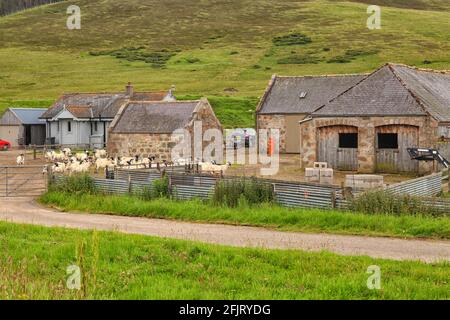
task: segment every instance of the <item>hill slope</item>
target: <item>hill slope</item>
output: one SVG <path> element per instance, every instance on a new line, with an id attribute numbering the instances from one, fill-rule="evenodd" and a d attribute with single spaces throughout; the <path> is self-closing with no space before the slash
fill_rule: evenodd
<path id="1" fill-rule="evenodd" d="M 37 8 L 0 19 L 0 98 L 35 98 L 54 99 L 63 92 L 122 90 L 124 83 L 131 81 L 137 85 L 137 89 L 164 89 L 175 83 L 178 94 L 253 96 L 261 95 L 272 73 L 291 75 L 368 72 L 388 61 L 450 70 L 450 10 L 445 10 L 447 1 L 441 0 L 386 1 L 376 0 L 370 2 L 395 6 L 408 6 L 421 10 L 400 9 L 393 7 L 382 7 L 382 30 L 371 31 L 366 28 L 367 4 L 334 1 L 248 0 L 128 0 L 81 0 L 69 2 L 80 5 L 82 12 L 82 29 L 70 31 L 66 27 L 66 2 Z"/>

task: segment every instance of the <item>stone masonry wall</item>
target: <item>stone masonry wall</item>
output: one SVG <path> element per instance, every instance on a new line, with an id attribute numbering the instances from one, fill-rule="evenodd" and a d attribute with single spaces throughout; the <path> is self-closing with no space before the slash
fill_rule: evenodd
<path id="1" fill-rule="evenodd" d="M 431 147 L 435 146 L 438 140 L 437 132 L 438 122 L 429 117 L 349 117 L 343 117 L 339 118 L 315 118 L 308 122 L 302 124 L 300 130 L 302 145 L 301 155 L 303 167 L 312 167 L 314 162 L 317 161 L 317 149 L 318 145 L 317 136 L 317 132 L 318 128 L 327 126 L 342 125 L 353 126 L 358 127 L 358 134 L 359 138 L 358 149 L 358 164 L 360 173 L 372 173 L 375 171 L 376 155 L 375 140 L 376 142 L 376 128 L 380 126 L 389 125 L 410 125 L 419 127 L 419 146 L 426 147 Z M 423 173 L 432 171 L 432 163 L 420 162 L 419 171 Z"/>
<path id="2" fill-rule="evenodd" d="M 285 116 L 283 115 L 257 115 L 258 127 L 258 129 L 279 129 L 280 131 L 280 149 L 279 149 L 281 153 L 285 153 L 286 151 L 286 125 Z"/>

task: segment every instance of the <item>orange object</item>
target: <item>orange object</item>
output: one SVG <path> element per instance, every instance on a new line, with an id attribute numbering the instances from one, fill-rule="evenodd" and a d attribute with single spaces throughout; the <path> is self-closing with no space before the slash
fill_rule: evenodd
<path id="1" fill-rule="evenodd" d="M 274 152 L 275 146 L 274 140 L 273 138 L 269 138 L 268 143 L 268 156 L 272 156 Z"/>

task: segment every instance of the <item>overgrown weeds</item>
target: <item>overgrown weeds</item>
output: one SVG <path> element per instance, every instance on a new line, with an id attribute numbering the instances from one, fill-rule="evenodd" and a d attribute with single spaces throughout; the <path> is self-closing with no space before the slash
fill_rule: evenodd
<path id="1" fill-rule="evenodd" d="M 407 195 L 397 195 L 384 190 L 378 190 L 374 191 L 369 191 L 360 196 L 357 197 L 350 202 L 349 208 L 353 211 L 360 212 L 366 214 L 372 214 L 393 215 L 397 216 L 402 215 L 415 215 L 434 216 L 441 215 L 436 209 L 431 206 L 425 205 L 423 201 L 419 198 Z"/>
<path id="2" fill-rule="evenodd" d="M 240 178 L 242 179 L 222 180 L 217 184 L 212 197 L 212 203 L 215 205 L 221 205 L 233 208 L 240 206 L 248 206 L 266 203 L 272 203 L 274 200 L 274 193 L 271 185 L 254 178 Z"/>
<path id="3" fill-rule="evenodd" d="M 49 186 L 49 190 L 53 191 L 69 193 L 76 194 L 97 194 L 98 190 L 95 185 L 93 178 L 86 174 L 79 174 L 81 175 L 65 176 L 60 176 L 55 180 L 51 182 Z"/>

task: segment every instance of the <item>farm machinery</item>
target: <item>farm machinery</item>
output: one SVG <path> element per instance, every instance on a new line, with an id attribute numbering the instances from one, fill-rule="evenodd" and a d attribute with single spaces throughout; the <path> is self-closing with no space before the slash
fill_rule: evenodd
<path id="1" fill-rule="evenodd" d="M 423 161 L 436 161 L 443 165 L 445 168 L 449 169 L 450 167 L 450 162 L 441 155 L 439 151 L 435 149 L 421 148 L 408 148 L 407 150 L 412 160 Z"/>

